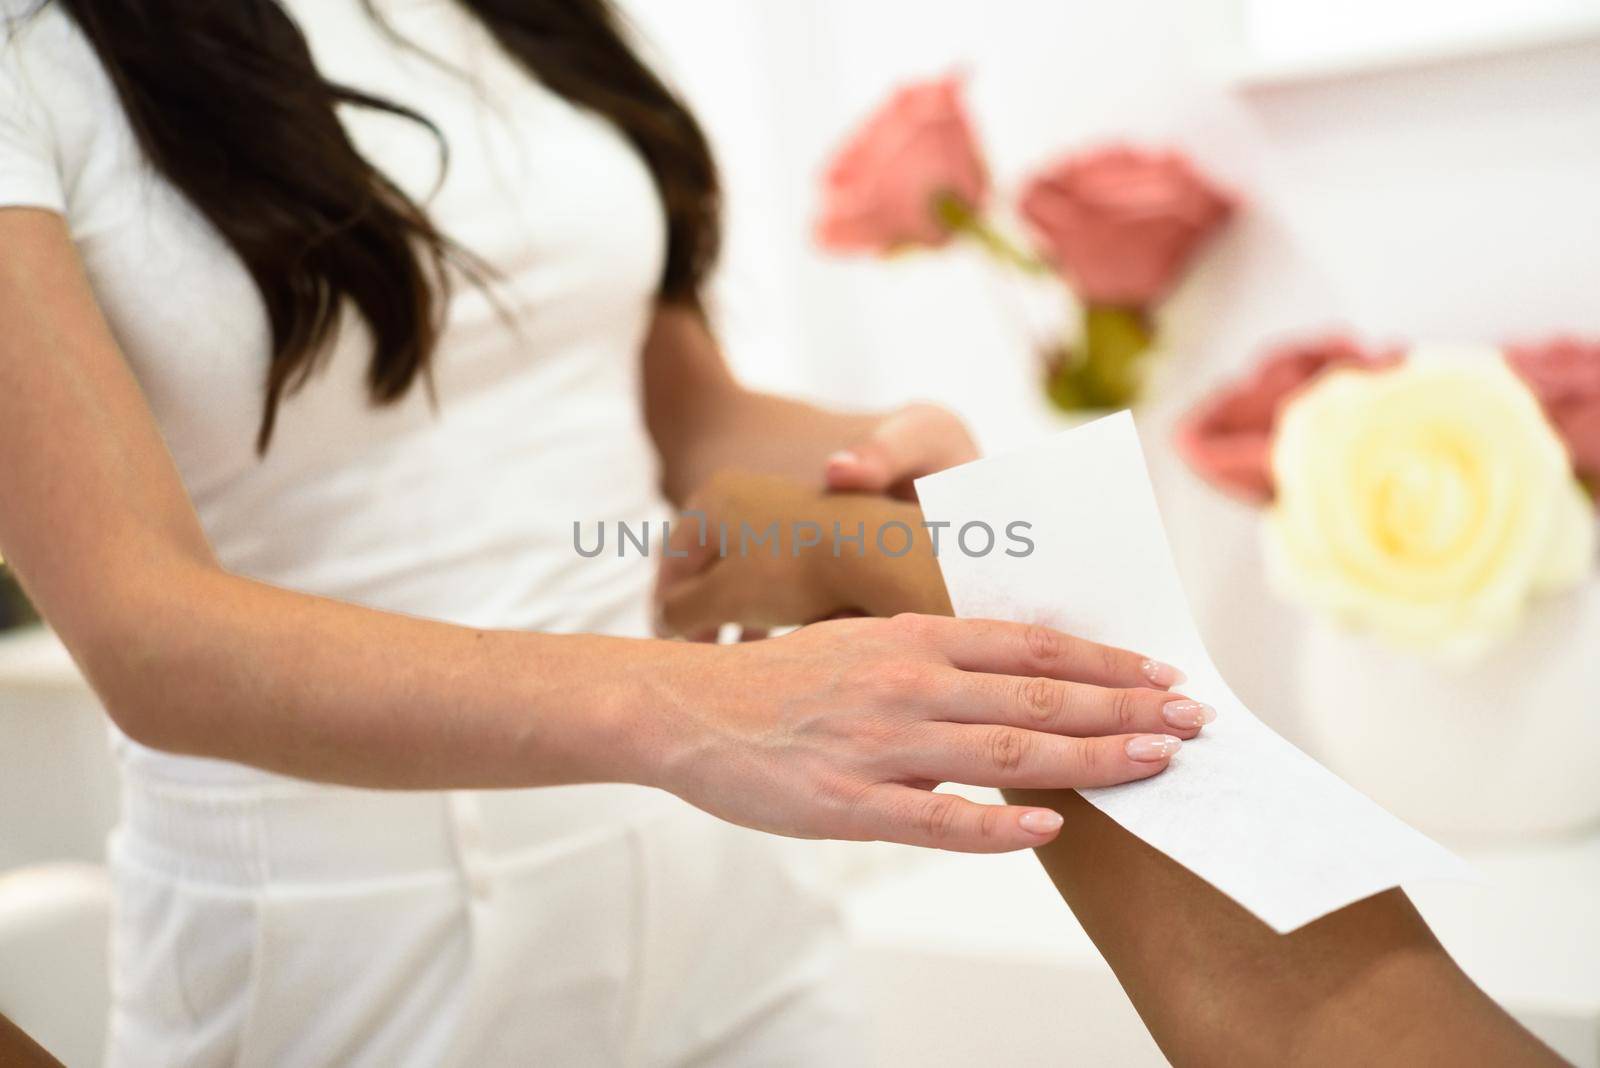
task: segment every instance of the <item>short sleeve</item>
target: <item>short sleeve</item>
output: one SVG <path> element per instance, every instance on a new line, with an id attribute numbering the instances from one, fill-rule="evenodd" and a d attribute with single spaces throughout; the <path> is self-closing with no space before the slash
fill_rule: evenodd
<path id="1" fill-rule="evenodd" d="M 0 206 L 37 206 L 65 213 L 66 197 L 52 125 L 40 93 L 47 88 L 37 84 L 37 66 L 22 62 L 21 47 L 27 27 L 8 26 L 0 13 Z"/>

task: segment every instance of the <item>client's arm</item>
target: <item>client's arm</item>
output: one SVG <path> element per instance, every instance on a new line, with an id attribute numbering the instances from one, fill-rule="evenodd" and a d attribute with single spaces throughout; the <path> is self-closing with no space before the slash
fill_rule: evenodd
<path id="1" fill-rule="evenodd" d="M 679 503 L 704 485 L 709 477 L 730 466 L 788 476 L 814 484 L 865 491 L 906 490 L 908 479 L 976 458 L 976 448 L 964 425 L 950 412 L 930 404 L 912 404 L 890 412 L 831 411 L 806 402 L 746 388 L 733 374 L 707 321 L 698 308 L 666 304 L 657 309 L 642 350 L 643 400 L 647 427 L 660 453 L 662 487 L 669 499 Z"/>
<path id="2" fill-rule="evenodd" d="M 1559 1065 L 1562 1061 L 1506 1014 L 1459 970 L 1402 892 L 1396 889 L 1365 899 L 1284 936 L 1276 933 L 1203 880 L 1128 832 L 1072 791 L 1007 791 L 1010 802 L 1055 808 L 1066 818 L 1057 840 L 1035 851 L 1050 877 L 1111 966 L 1162 1050 L 1175 1064 L 1284 1065 Z"/>
<path id="3" fill-rule="evenodd" d="M 1161 1048 L 1175 1064 L 1282 1065 L 1561 1064 L 1560 1060 L 1477 988 L 1453 962 L 1401 891 L 1378 894 L 1286 935 L 1277 934 L 1203 880 L 1123 829 L 1072 791 L 1009 791 L 1010 803 L 1056 809 L 1066 820 L 1059 837 L 1035 851 L 1051 879 L 1112 967 Z M 691 582 L 664 592 L 668 621 L 688 631 L 724 621 L 770 627 L 839 612 L 950 614 L 950 605 L 925 535 L 904 557 L 867 552 L 834 554 L 825 546 L 802 557 L 756 555 L 718 560 Z M 710 495 L 697 502 L 717 521 L 765 526 L 775 519 L 876 526 L 894 519 L 920 531 L 921 514 L 916 505 L 859 496 L 825 496 L 780 480 L 736 477 L 719 479 Z"/>
<path id="4" fill-rule="evenodd" d="M 7 1068 L 61 1068 L 61 1063 L 4 1015 L 0 1013 L 0 1066 Z"/>

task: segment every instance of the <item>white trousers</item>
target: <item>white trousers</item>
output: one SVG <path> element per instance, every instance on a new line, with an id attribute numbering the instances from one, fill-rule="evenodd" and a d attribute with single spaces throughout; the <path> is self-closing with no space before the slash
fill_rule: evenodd
<path id="1" fill-rule="evenodd" d="M 111 842 L 115 894 L 111 1066 L 326 1065 L 836 1066 L 861 1062 L 853 998 L 837 973 L 838 921 L 828 893 L 808 872 L 802 845 L 732 827 L 657 791 L 614 785 L 497 792 L 403 793 L 333 788 L 284 780 L 241 786 L 196 786 L 130 773 L 125 776 L 123 819 Z"/>

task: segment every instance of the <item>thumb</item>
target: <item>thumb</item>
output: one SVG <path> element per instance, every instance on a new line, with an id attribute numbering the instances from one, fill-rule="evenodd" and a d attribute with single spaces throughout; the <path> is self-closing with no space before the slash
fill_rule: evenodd
<path id="1" fill-rule="evenodd" d="M 834 453 L 827 458 L 825 472 L 827 487 L 835 491 L 884 492 L 896 479 L 892 476 L 898 465 L 895 456 L 884 443 L 874 437 L 852 447 Z"/>
<path id="2" fill-rule="evenodd" d="M 880 493 L 909 490 L 909 480 L 976 458 L 976 449 L 964 425 L 953 414 L 934 405 L 911 405 L 883 419 L 866 439 L 827 458 L 825 475 L 829 490 Z"/>

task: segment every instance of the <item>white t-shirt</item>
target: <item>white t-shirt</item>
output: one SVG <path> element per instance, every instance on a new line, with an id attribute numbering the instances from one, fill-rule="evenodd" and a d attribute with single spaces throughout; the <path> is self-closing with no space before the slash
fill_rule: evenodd
<path id="1" fill-rule="evenodd" d="M 324 76 L 414 108 L 437 124 L 450 144 L 449 170 L 435 196 L 441 158 L 431 133 L 413 122 L 354 107 L 340 114 L 362 154 L 426 207 L 438 228 L 493 267 L 497 299 L 514 314 L 515 327 L 475 288 L 459 282 L 434 359 L 437 409 L 419 386 L 395 405 L 373 407 L 364 380 L 371 349 L 360 317 L 349 311 L 324 370 L 282 404 L 269 452 L 255 453 L 270 335 L 261 301 L 242 265 L 211 228 L 144 160 L 96 54 L 58 4 L 20 21 L 0 48 L 0 205 L 37 205 L 63 213 L 117 340 L 134 369 L 220 561 L 237 574 L 385 609 L 484 627 L 645 634 L 653 562 L 633 553 L 586 559 L 573 550 L 573 522 L 582 521 L 588 546 L 596 523 L 661 517 L 656 458 L 641 417 L 640 350 L 665 252 L 665 221 L 649 172 L 630 145 L 605 121 L 568 104 L 526 75 L 458 5 L 442 0 L 388 0 L 382 5 L 395 29 L 446 62 L 450 69 L 397 45 L 351 0 L 290 0 Z M 36 0 L 0 0 L 0 13 L 32 10 Z"/>

